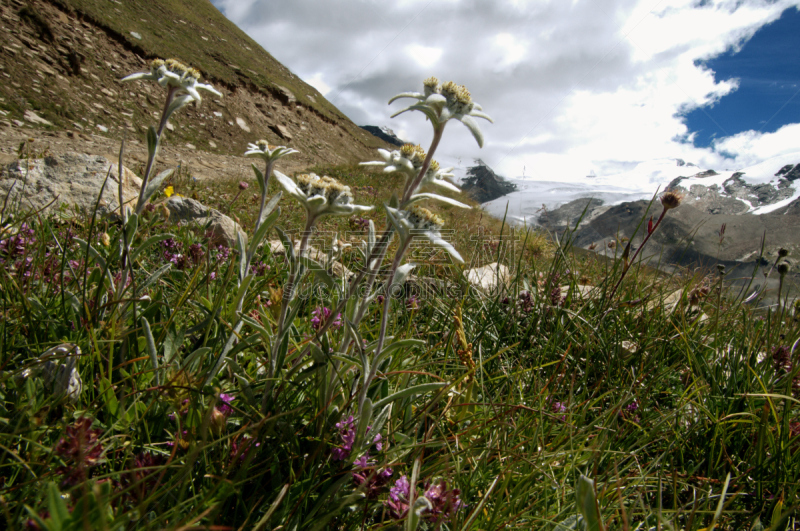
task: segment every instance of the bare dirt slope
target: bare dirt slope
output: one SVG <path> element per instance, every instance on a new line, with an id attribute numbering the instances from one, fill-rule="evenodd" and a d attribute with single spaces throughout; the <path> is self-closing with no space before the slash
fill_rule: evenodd
<path id="1" fill-rule="evenodd" d="M 315 90 L 295 76 L 226 19 L 206 0 L 157 0 L 122 2 L 111 0 L 0 0 L 0 146 L 6 160 L 22 139 L 32 135 L 55 151 L 74 150 L 113 156 L 124 136 L 129 142 L 132 169 L 145 158 L 141 141 L 147 126 L 155 122 L 163 104 L 164 89 L 149 82 L 119 83 L 122 76 L 146 69 L 152 57 L 174 57 L 200 69 L 206 80 L 224 93 L 221 99 L 212 95 L 178 113 L 170 125 L 162 155 L 165 164 L 187 161 L 199 178 L 241 173 L 250 163 L 241 157 L 248 143 L 263 138 L 274 144 L 290 145 L 302 152 L 288 164 L 296 169 L 318 164 L 341 164 L 374 158 L 374 150 L 387 144 L 354 125 Z"/>

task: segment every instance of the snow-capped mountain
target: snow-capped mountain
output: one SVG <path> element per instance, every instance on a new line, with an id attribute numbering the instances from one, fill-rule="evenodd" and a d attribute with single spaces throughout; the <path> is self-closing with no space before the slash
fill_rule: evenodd
<path id="1" fill-rule="evenodd" d="M 754 166 L 734 171 L 719 171 L 701 168 L 678 159 L 661 159 L 643 162 L 626 172 L 567 182 L 508 179 L 518 187 L 516 191 L 483 205 L 492 215 L 500 217 L 506 215 L 510 222 L 537 224 L 539 216 L 579 199 L 596 199 L 593 203 L 597 208 L 606 208 L 626 202 L 652 199 L 656 193 L 672 187 L 687 194 L 685 203 L 711 214 L 766 214 L 787 206 L 800 196 L 800 166 L 800 152 L 772 158 Z"/>

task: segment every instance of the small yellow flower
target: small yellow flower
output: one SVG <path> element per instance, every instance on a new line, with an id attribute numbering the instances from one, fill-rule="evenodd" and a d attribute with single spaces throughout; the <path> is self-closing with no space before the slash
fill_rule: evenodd
<path id="1" fill-rule="evenodd" d="M 164 189 L 164 193 L 168 198 L 174 195 L 174 190 L 173 186 L 169 186 Z"/>
<path id="2" fill-rule="evenodd" d="M 100 241 L 104 247 L 108 247 L 110 244 L 110 237 L 108 233 L 104 232 L 99 235 L 99 237 Z"/>

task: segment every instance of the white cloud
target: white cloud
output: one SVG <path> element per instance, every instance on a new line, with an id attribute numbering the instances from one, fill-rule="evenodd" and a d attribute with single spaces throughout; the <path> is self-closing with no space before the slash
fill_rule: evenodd
<path id="1" fill-rule="evenodd" d="M 594 169 L 599 175 L 649 159 L 675 157 L 712 167 L 731 165 L 730 153 L 748 164 L 788 148 L 797 126 L 787 126 L 774 134 L 744 133 L 733 136 L 720 128 L 713 148 L 699 149 L 683 141 L 691 137 L 679 113 L 715 102 L 737 88 L 737 80 L 715 81 L 713 73 L 696 62 L 742 46 L 759 28 L 777 19 L 786 8 L 800 5 L 800 0 L 581 0 L 520 0 L 385 1 L 373 0 L 329 2 L 294 0 L 290 3 L 265 0 L 213 0 L 224 13 L 297 74 L 317 87 L 328 86 L 327 97 L 359 124 L 388 125 L 408 140 L 425 145 L 431 140 L 430 125 L 420 113 L 406 113 L 392 120 L 388 117 L 401 103 L 388 107 L 385 102 L 398 92 L 421 89 L 421 81 L 431 75 L 466 85 L 474 97 L 495 120 L 495 125 L 481 122 L 487 142 L 480 151 L 466 128 L 455 122 L 449 125 L 439 155 L 466 160 L 479 156 L 500 173 L 512 177 L 525 174 L 550 179 L 580 179 Z"/>
<path id="2" fill-rule="evenodd" d="M 315 88 L 324 96 L 325 96 L 330 92 L 331 88 L 323 79 L 323 75 L 318 72 L 309 77 L 304 80 L 310 85 Z"/>
<path id="3" fill-rule="evenodd" d="M 421 66 L 427 68 L 436 64 L 442 56 L 443 51 L 441 48 L 424 46 L 417 44 L 406 46 L 406 50 L 409 56 Z"/>

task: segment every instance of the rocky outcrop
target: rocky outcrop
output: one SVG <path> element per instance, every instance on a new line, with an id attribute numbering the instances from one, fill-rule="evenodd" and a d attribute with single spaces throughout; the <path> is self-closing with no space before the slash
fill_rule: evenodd
<path id="1" fill-rule="evenodd" d="M 743 214 L 755 208 L 774 204 L 792 197 L 795 191 L 791 181 L 786 177 L 787 171 L 775 184 L 769 183 L 749 183 L 743 178 L 744 172 L 736 172 L 721 185 L 715 184 L 708 186 L 699 183 L 686 185 L 687 178 L 680 177 L 672 181 L 667 188 L 685 194 L 685 204 L 689 204 L 710 214 L 723 214 L 730 215 Z M 694 178 L 706 176 L 697 174 Z"/>
<path id="2" fill-rule="evenodd" d="M 119 173 L 118 166 L 104 157 L 73 153 L 66 153 L 37 159 L 22 159 L 5 166 L 0 177 L 0 194 L 10 207 L 18 207 L 22 212 L 31 211 L 47 213 L 59 210 L 67 215 L 75 210 L 90 214 L 97 205 L 98 215 L 106 215 L 119 211 L 118 180 Z M 123 202 L 132 206 L 136 204 L 141 186 L 141 179 L 123 165 Z M 110 175 L 101 196 L 100 191 L 110 171 Z"/>
<path id="3" fill-rule="evenodd" d="M 557 209 L 550 211 L 545 210 L 538 218 L 538 223 L 546 227 L 553 229 L 560 229 L 577 226 L 579 222 L 585 224 L 598 216 L 609 208 L 604 206 L 603 200 L 594 198 L 579 198 L 563 205 Z"/>
<path id="4" fill-rule="evenodd" d="M 369 125 L 359 126 L 366 131 L 392 145 L 398 146 L 402 146 L 406 143 L 394 134 L 393 130 L 385 126 L 381 127 Z"/>
<path id="5" fill-rule="evenodd" d="M 506 195 L 516 190 L 516 185 L 507 181 L 498 175 L 487 165 L 482 160 L 476 159 L 476 166 L 468 168 L 467 175 L 462 182 L 462 190 L 467 193 L 476 201 L 480 203 L 484 203 Z"/>
<path id="6" fill-rule="evenodd" d="M 235 247 L 237 238 L 237 232 L 241 233 L 246 243 L 247 237 L 238 224 L 229 217 L 215 209 L 207 207 L 198 201 L 190 198 L 178 196 L 171 196 L 165 204 L 170 213 L 169 221 L 176 224 L 181 223 L 194 223 L 203 227 L 208 226 L 211 245 L 222 245 L 228 247 Z"/>

